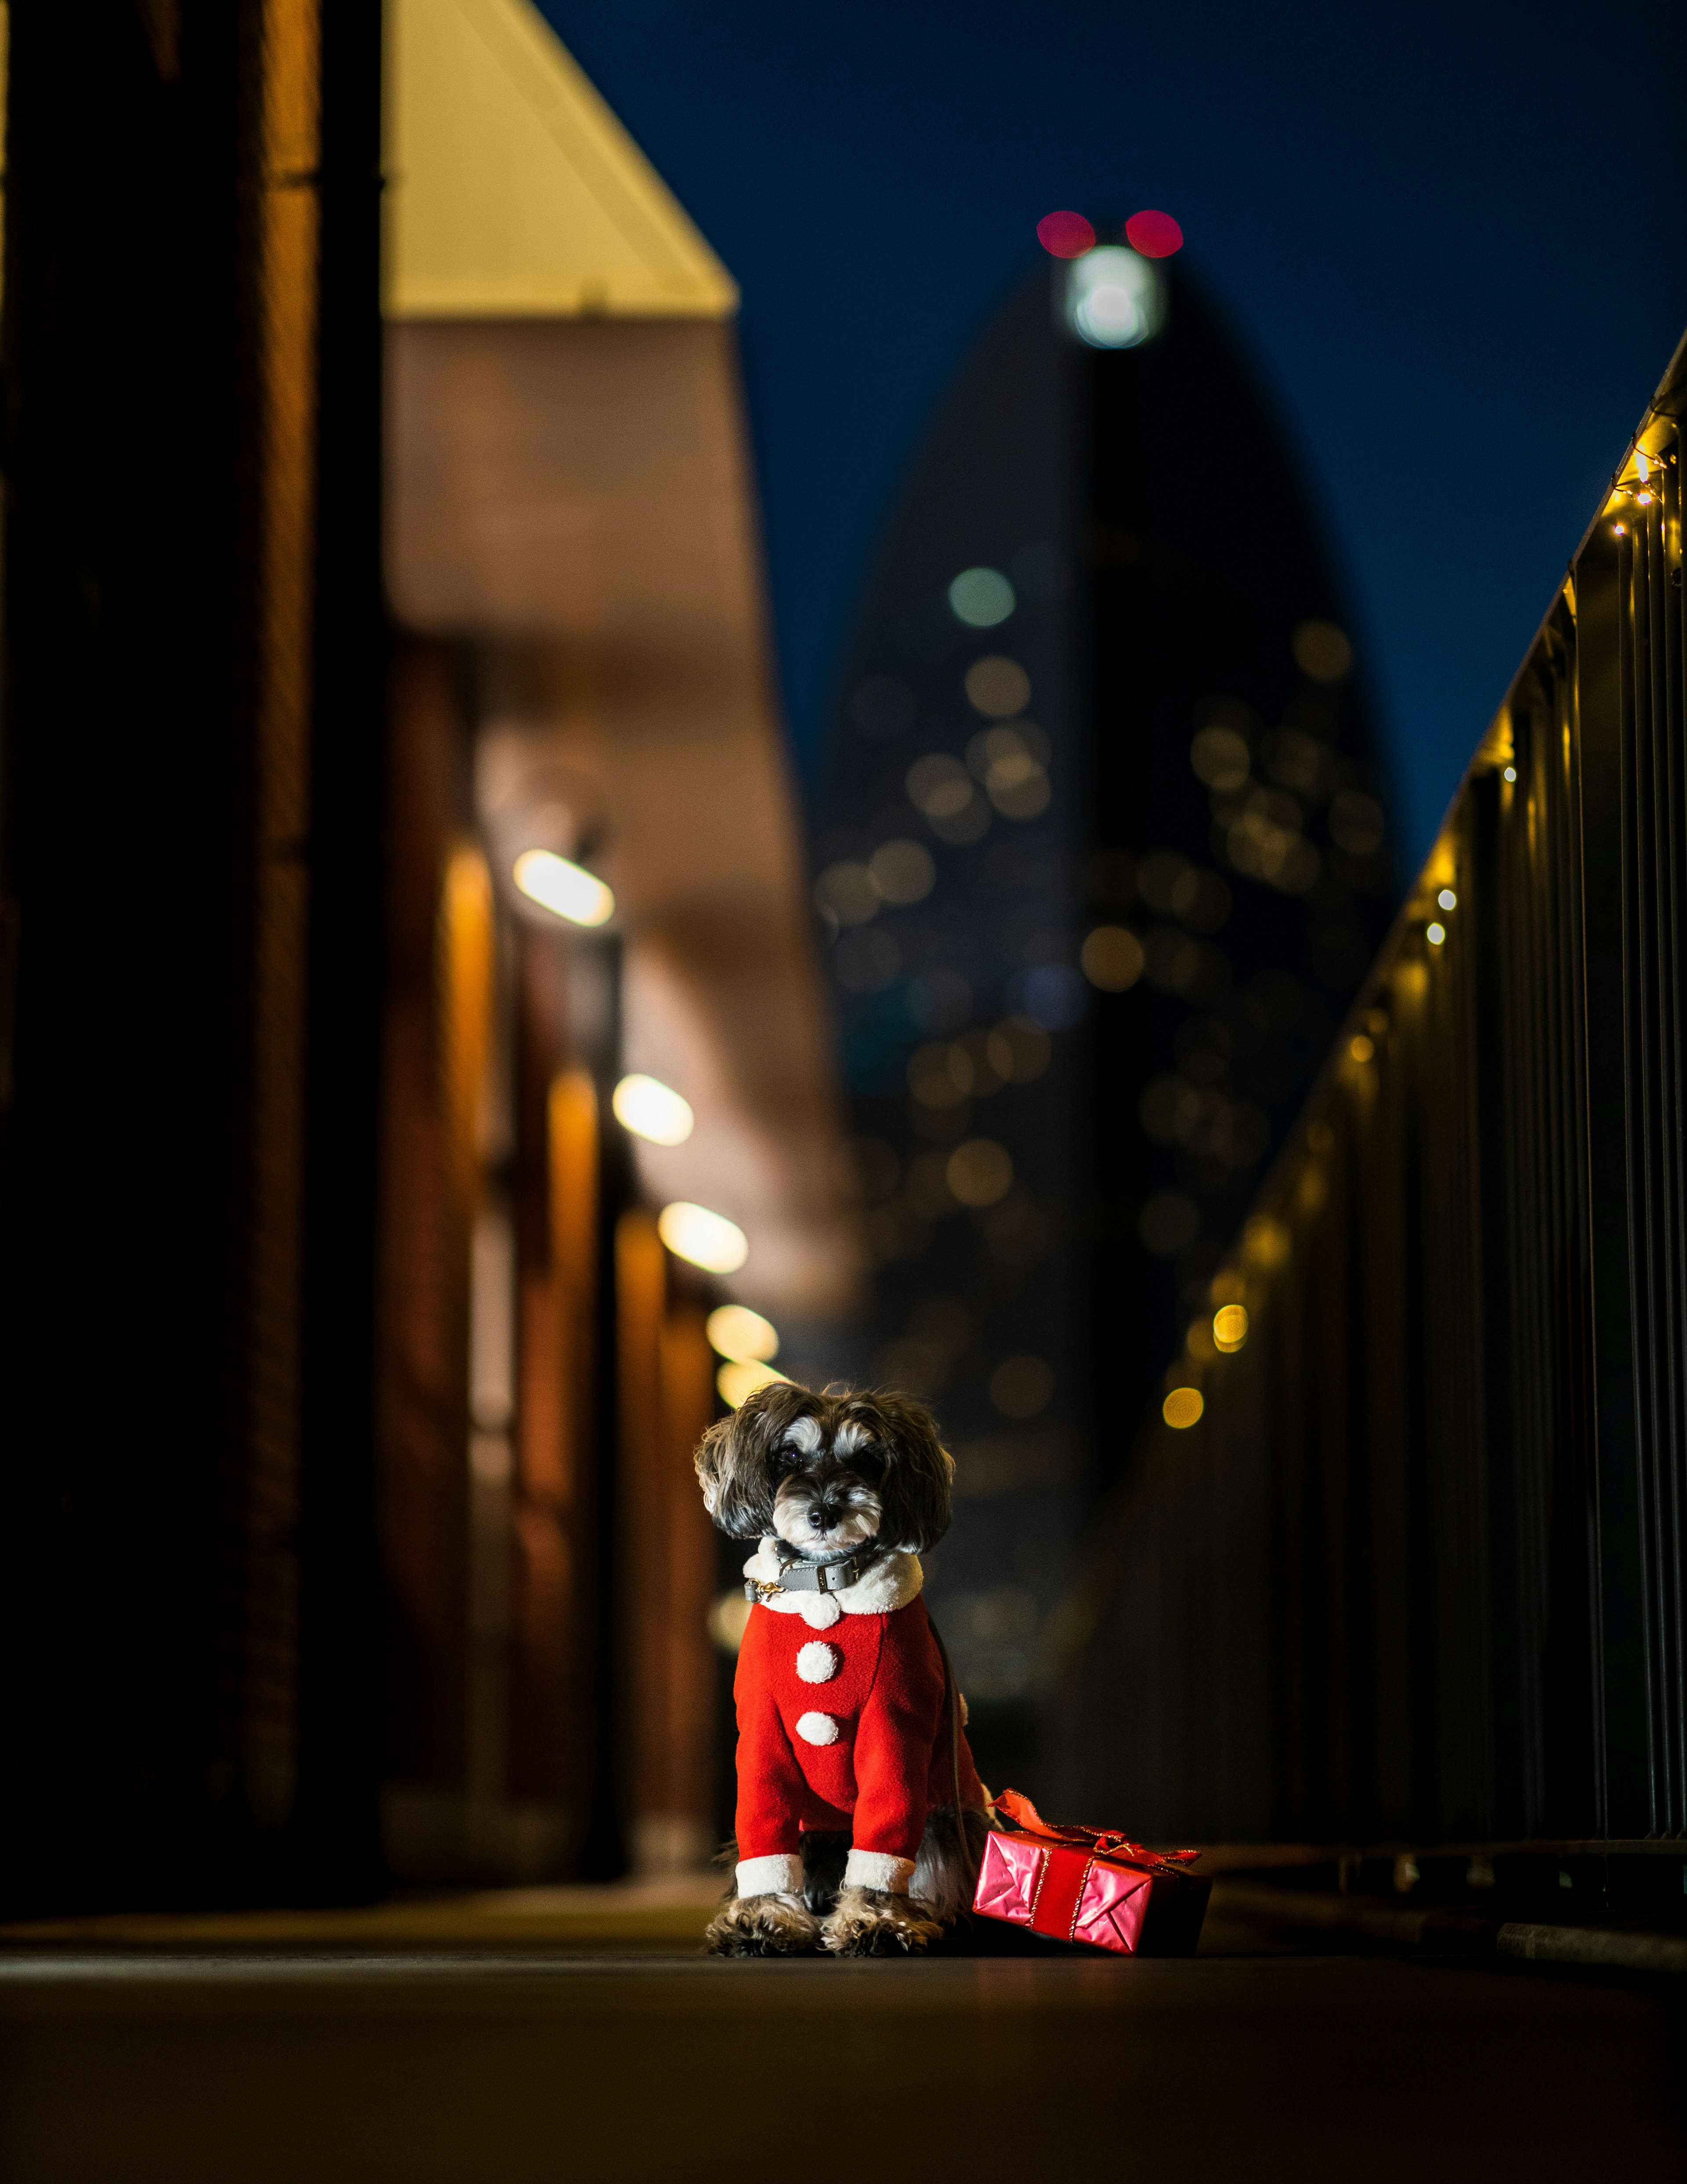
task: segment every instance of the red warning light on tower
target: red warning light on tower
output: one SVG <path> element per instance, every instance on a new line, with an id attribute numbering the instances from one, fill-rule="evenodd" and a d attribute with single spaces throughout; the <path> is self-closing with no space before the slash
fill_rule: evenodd
<path id="1" fill-rule="evenodd" d="M 1056 210 L 1047 214 L 1038 223 L 1036 234 L 1043 248 L 1050 254 L 1064 259 L 1077 259 L 1093 248 L 1096 240 L 1093 224 L 1082 214 L 1070 210 Z"/>
<path id="2" fill-rule="evenodd" d="M 1177 220 L 1160 210 L 1144 209 L 1133 214 L 1125 223 L 1125 239 L 1141 256 L 1154 259 L 1167 258 L 1182 248 L 1185 237 Z"/>

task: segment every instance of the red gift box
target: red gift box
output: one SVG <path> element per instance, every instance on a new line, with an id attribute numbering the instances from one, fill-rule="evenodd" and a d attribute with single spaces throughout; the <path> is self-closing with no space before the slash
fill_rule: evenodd
<path id="1" fill-rule="evenodd" d="M 997 1825 L 988 1836 L 975 1892 L 975 1912 L 1021 1926 L 1043 1936 L 1127 1953 L 1191 1953 L 1199 1937 L 1211 1885 L 1183 1869 L 1198 1851 L 1153 1852 L 1116 1832 L 1079 1827 L 1055 1827 L 1043 1821 L 1028 1799 L 1010 1789 L 995 1798 Z"/>

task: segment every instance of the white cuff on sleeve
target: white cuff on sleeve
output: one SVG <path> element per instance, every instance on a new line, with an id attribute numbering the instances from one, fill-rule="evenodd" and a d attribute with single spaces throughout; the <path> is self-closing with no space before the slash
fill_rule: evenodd
<path id="1" fill-rule="evenodd" d="M 736 1886 L 739 1898 L 776 1893 L 800 1894 L 803 1884 L 802 1861 L 799 1854 L 774 1854 L 738 1861 L 736 1869 Z"/>
<path id="2" fill-rule="evenodd" d="M 852 1847 L 848 1855 L 843 1885 L 880 1891 L 905 1896 L 915 1870 L 915 1860 Z"/>

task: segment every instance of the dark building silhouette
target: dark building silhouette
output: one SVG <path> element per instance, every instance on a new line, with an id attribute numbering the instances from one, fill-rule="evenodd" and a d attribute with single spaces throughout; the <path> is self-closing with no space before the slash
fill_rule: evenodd
<path id="1" fill-rule="evenodd" d="M 1322 1063 L 1342 1013 L 1388 928 L 1396 893 L 1374 732 L 1353 674 L 1340 593 L 1289 453 L 1243 359 L 1190 282 L 1174 275 L 1164 329 L 1139 348 L 1083 354 L 1088 807 L 1086 910 L 1105 931 L 1128 931 L 1141 948 L 1142 973 L 1123 991 L 1099 994 L 1090 1016 L 1089 1087 L 1094 1104 L 1095 1359 L 1111 1390 L 1096 1412 L 1132 1425 L 1168 1354 L 1190 1329 L 1206 1351 L 1210 1280 Z M 1091 942 L 1094 972 L 1116 980 L 1135 969 L 1129 944 Z M 1103 1435 L 1095 1448 L 1098 1483 L 1112 1476 L 1121 1449 Z"/>
<path id="2" fill-rule="evenodd" d="M 977 1715 L 986 1772 L 1011 1765 L 1034 1727 L 1047 1618 L 1085 1507 L 1112 1473 L 1192 1322 L 1199 1349 L 1213 1311 L 1208 1284 L 1384 930 L 1394 899 L 1381 784 L 1335 583 L 1289 455 L 1245 366 L 1188 278 L 1125 252 L 1038 270 L 990 326 L 920 449 L 869 577 L 841 684 L 833 762 L 816 822 L 817 902 L 827 927 L 855 1130 L 851 1166 L 877 1284 L 861 1370 L 931 1396 L 956 1454 L 962 1512 L 938 1558 L 935 1596 Z M 1149 337 L 1127 348 L 1095 347 L 1072 326 L 1073 308 L 1111 265 L 1139 286 Z"/>

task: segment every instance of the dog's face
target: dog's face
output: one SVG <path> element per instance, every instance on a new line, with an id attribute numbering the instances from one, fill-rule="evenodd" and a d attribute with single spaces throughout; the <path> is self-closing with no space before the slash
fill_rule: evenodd
<path id="1" fill-rule="evenodd" d="M 696 1466 L 709 1513 L 720 1528 L 732 1536 L 752 1540 L 771 1531 L 811 1560 L 826 1560 L 877 1538 L 888 1546 L 920 1551 L 933 1545 L 949 1528 L 953 1468 L 928 1412 L 913 1401 L 891 1395 L 818 1395 L 788 1383 L 773 1382 L 754 1392 L 737 1412 L 711 1427 L 697 1451 Z"/>

